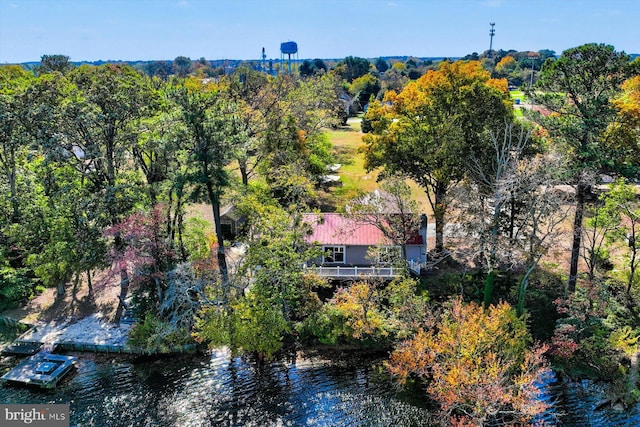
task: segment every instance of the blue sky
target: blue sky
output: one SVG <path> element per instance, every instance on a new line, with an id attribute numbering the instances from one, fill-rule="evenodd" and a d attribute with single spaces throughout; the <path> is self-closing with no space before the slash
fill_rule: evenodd
<path id="1" fill-rule="evenodd" d="M 568 48 L 591 42 L 606 43 L 629 53 L 640 53 L 640 0 L 163 0 L 0 0 L 0 63 L 36 61 L 44 54 L 66 54 L 74 61 L 172 59 L 180 55 L 196 58 L 219 59 L 258 59 L 264 46 L 268 58 L 278 58 L 281 41 L 297 41 L 300 58 L 343 58 L 350 55 L 372 58 L 380 56 L 411 55 L 420 57 L 459 56 L 489 49 L 489 22 L 496 22 L 493 49 L 539 50 L 552 49 L 559 53 Z"/>

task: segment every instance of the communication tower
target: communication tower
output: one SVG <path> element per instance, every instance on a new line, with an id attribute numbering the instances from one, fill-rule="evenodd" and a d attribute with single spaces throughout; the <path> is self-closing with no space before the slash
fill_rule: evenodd
<path id="1" fill-rule="evenodd" d="M 493 38 L 495 34 L 495 28 L 494 30 L 495 23 L 490 23 L 491 28 L 490 31 L 490 43 L 489 52 L 488 54 L 489 58 L 493 58 L 492 51 L 492 44 Z"/>

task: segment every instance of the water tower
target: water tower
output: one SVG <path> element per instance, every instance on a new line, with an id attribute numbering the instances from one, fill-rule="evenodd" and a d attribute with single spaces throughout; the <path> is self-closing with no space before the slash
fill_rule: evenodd
<path id="1" fill-rule="evenodd" d="M 297 62 L 298 56 L 298 52 L 297 43 L 292 41 L 281 43 L 281 63 L 284 62 L 285 55 L 287 55 L 288 71 L 291 72 L 291 63 L 292 55 L 294 55 L 294 58 Z"/>

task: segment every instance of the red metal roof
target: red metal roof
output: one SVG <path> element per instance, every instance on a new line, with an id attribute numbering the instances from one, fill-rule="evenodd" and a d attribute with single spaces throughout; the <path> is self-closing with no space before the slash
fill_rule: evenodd
<path id="1" fill-rule="evenodd" d="M 305 238 L 309 242 L 314 242 L 325 245 L 365 245 L 367 246 L 392 244 L 384 236 L 382 232 L 374 225 L 355 221 L 355 220 L 338 213 L 324 213 L 320 214 L 304 214 L 304 222 L 312 225 L 313 233 Z M 420 245 L 424 243 L 422 237 L 418 233 L 407 242 L 407 244 Z"/>

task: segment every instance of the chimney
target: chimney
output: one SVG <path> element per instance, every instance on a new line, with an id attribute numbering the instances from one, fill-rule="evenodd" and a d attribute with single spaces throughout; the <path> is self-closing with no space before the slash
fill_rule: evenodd
<path id="1" fill-rule="evenodd" d="M 426 262 L 427 256 L 427 232 L 428 220 L 426 214 L 422 213 L 420 216 L 420 226 L 419 233 L 423 240 L 424 244 L 421 250 L 421 258 L 420 262 L 422 263 Z"/>

